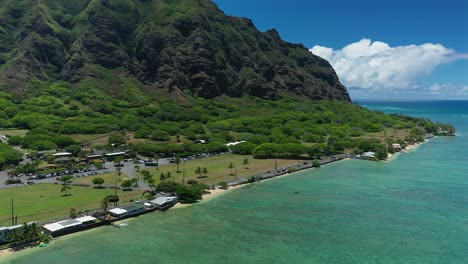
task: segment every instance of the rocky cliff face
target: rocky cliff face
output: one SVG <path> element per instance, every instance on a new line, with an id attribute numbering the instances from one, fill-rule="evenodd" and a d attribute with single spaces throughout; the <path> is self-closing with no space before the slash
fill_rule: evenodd
<path id="1" fill-rule="evenodd" d="M 215 4 L 207 0 L 0 0 L 0 84 L 3 90 L 20 92 L 27 88 L 27 83 L 33 79 L 48 81 L 64 80 L 75 84 L 87 78 L 98 78 L 103 70 L 119 71 L 137 79 L 143 84 L 152 88 L 193 94 L 207 98 L 225 95 L 238 97 L 247 94 L 275 100 L 286 94 L 293 94 L 315 99 L 325 99 L 350 100 L 348 93 L 327 61 L 311 54 L 304 46 L 283 41 L 275 30 L 259 32 L 249 19 L 226 16 Z"/>

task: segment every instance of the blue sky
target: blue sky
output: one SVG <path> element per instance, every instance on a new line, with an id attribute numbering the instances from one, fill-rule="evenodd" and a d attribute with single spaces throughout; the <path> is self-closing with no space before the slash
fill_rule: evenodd
<path id="1" fill-rule="evenodd" d="M 272 28 L 277 29 L 285 40 L 297 43 L 302 43 L 314 53 L 329 60 L 354 99 L 376 98 L 381 99 L 468 99 L 468 0 L 427 0 L 423 1 L 415 0 L 372 1 L 300 0 L 276 1 L 272 0 L 214 0 L 226 14 L 251 18 L 259 29 L 263 31 Z"/>

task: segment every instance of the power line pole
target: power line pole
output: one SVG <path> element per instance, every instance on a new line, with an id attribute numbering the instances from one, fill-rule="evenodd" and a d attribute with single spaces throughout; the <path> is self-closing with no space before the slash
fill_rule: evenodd
<path id="1" fill-rule="evenodd" d="M 13 227 L 15 225 L 14 212 L 14 205 L 13 198 L 11 198 L 11 222 Z"/>
<path id="2" fill-rule="evenodd" d="M 183 174 L 182 183 L 184 186 L 185 182 L 185 167 L 183 170 Z"/>

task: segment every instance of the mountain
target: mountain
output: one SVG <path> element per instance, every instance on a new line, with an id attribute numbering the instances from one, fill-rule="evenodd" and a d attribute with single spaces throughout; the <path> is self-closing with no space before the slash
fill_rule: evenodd
<path id="1" fill-rule="evenodd" d="M 227 16 L 211 0 L 0 0 L 0 90 L 12 94 L 25 94 L 31 87 L 31 81 L 51 82 L 64 81 L 79 88 L 82 83 L 92 81 L 104 92 L 120 94 L 127 79 L 146 91 L 160 90 L 175 95 L 194 95 L 209 99 L 223 95 L 234 97 L 252 95 L 267 99 L 279 99 L 287 95 L 296 95 L 313 99 L 333 99 L 351 101 L 348 93 L 327 61 L 310 53 L 303 45 L 284 42 L 275 30 L 260 32 L 249 19 Z M 107 84 L 103 79 L 111 80 Z"/>

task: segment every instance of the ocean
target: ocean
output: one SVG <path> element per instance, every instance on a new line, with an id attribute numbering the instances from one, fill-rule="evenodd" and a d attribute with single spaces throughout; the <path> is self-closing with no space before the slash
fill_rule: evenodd
<path id="1" fill-rule="evenodd" d="M 0 263 L 32 263 L 36 264 L 55 263 L 193 263 L 309 263 L 359 263 L 438 263 L 468 263 L 468 108 L 468 101 L 392 102 L 359 101 L 365 107 L 390 113 L 396 112 L 414 116 L 423 116 L 437 121 L 453 123 L 457 128 L 457 137 L 437 137 L 409 153 L 399 155 L 391 162 L 371 162 L 356 160 L 347 160 L 273 180 L 247 186 L 206 202 L 182 209 L 170 210 L 164 213 L 151 214 L 127 221 L 128 225 L 122 228 L 105 227 L 54 240 L 48 247 L 23 251 L 11 257 L 0 259 Z"/>

